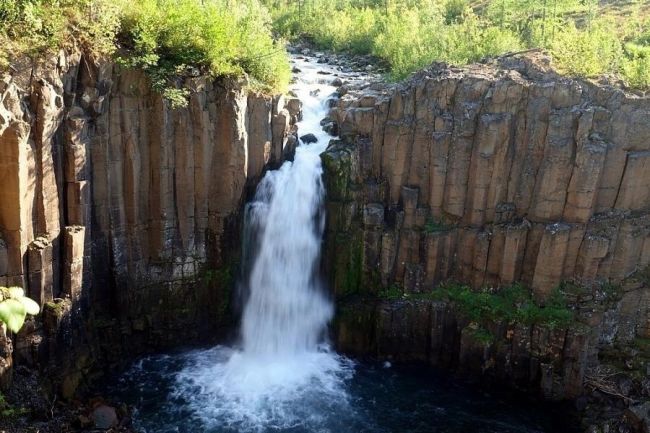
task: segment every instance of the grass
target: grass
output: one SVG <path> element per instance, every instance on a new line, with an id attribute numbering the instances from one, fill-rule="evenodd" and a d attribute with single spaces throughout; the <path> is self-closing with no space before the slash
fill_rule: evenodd
<path id="1" fill-rule="evenodd" d="M 631 87 L 645 89 L 650 88 L 650 6 L 643 1 L 607 2 L 590 0 L 219 0 L 0 0 L 0 68 L 8 68 L 13 61 L 24 56 L 38 58 L 64 47 L 80 46 L 97 57 L 112 57 L 125 67 L 142 69 L 150 76 L 153 87 L 175 106 L 186 105 L 188 92 L 183 86 L 183 79 L 199 73 L 232 77 L 248 76 L 251 87 L 270 93 L 285 90 L 290 78 L 288 56 L 283 45 L 277 38 L 308 38 L 321 48 L 376 56 L 387 65 L 391 79 L 401 79 L 436 60 L 461 65 L 509 52 L 540 47 L 551 53 L 557 70 L 573 76 L 588 77 L 611 75 L 622 79 Z"/>
<path id="2" fill-rule="evenodd" d="M 565 328 L 575 321 L 575 313 L 569 308 L 567 300 L 559 286 L 554 292 L 549 301 L 544 305 L 540 305 L 533 299 L 531 291 L 520 284 L 516 284 L 496 290 L 490 289 L 473 290 L 468 286 L 452 283 L 446 283 L 427 293 L 405 294 L 400 286 L 395 285 L 379 293 L 380 298 L 389 300 L 402 299 L 427 299 L 447 301 L 451 303 L 470 321 L 482 325 L 497 322 L 518 323 L 528 325 L 543 325 L 552 329 L 559 328 Z"/>
<path id="3" fill-rule="evenodd" d="M 591 77 L 614 75 L 625 80 L 629 86 L 641 89 L 650 88 L 650 7 L 642 1 L 630 1 L 623 5 L 593 0 L 492 0 L 488 1 L 452 0 L 264 0 L 274 16 L 274 31 L 286 38 L 307 38 L 321 48 L 374 55 L 388 64 L 391 78 L 399 80 L 434 61 L 443 61 L 459 65 L 478 61 L 485 57 L 532 48 L 544 48 L 552 55 L 555 67 L 561 72 L 574 76 Z"/>
<path id="4" fill-rule="evenodd" d="M 450 230 L 452 226 L 446 224 L 442 221 L 431 217 L 429 217 L 426 222 L 424 226 L 424 231 L 427 233 L 433 233 L 442 232 Z"/>
<path id="5" fill-rule="evenodd" d="M 98 57 L 114 57 L 122 66 L 142 69 L 150 76 L 153 88 L 163 94 L 174 106 L 185 105 L 188 91 L 180 85 L 183 78 L 193 75 L 197 69 L 202 73 L 218 76 L 240 77 L 247 73 L 252 87 L 263 91 L 274 92 L 285 90 L 291 74 L 285 47 L 272 37 L 270 17 L 267 10 L 256 0 L 21 0 L 1 0 L 0 5 L 0 67 L 9 68 L 12 59 L 24 56 L 39 58 L 58 49 L 81 46 Z"/>
<path id="6" fill-rule="evenodd" d="M 27 414 L 30 412 L 27 408 L 17 407 L 12 405 L 7 402 L 5 396 L 0 392 L 0 417 L 5 418 L 16 418 Z"/>

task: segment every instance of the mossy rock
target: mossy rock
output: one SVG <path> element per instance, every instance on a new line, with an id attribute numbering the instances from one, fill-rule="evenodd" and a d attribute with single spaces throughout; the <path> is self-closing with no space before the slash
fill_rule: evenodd
<path id="1" fill-rule="evenodd" d="M 339 201 L 345 201 L 350 200 L 350 184 L 352 172 L 352 147 L 341 141 L 332 141 L 327 150 L 321 154 L 321 158 L 324 171 L 324 177 L 328 200 Z"/>

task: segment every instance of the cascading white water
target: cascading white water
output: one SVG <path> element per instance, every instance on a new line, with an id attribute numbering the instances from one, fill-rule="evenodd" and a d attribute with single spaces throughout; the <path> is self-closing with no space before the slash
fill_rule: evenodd
<path id="1" fill-rule="evenodd" d="M 319 72 L 324 67 L 300 58 L 296 62 L 301 71 L 294 90 L 303 104 L 303 118 L 298 127 L 301 134 L 313 133 L 318 141 L 310 144 L 301 143 L 297 148 L 293 162 L 286 162 L 277 170 L 268 172 L 258 187 L 254 201 L 248 205 L 247 221 L 256 228 L 258 243 L 248 281 L 249 295 L 244 309 L 242 325 L 242 348 L 236 349 L 223 347 L 197 352 L 188 358 L 188 365 L 177 376 L 177 397 L 188 401 L 195 415 L 208 430 L 231 426 L 238 431 L 257 431 L 291 428 L 309 423 L 317 425 L 331 407 L 345 405 L 348 397 L 343 383 L 352 375 L 352 363 L 329 349 L 323 340 L 324 330 L 333 313 L 333 306 L 320 287 L 317 273 L 324 227 L 322 170 L 320 156 L 331 138 L 321 129 L 320 120 L 327 115 L 326 96 L 335 90 Z"/>
<path id="2" fill-rule="evenodd" d="M 321 178 L 322 171 L 319 154 L 323 146 L 321 142 L 297 147 L 294 163 L 287 162 L 279 170 L 268 173 L 259 186 L 254 203 L 249 210 L 249 220 L 260 228 L 259 245 L 249 282 L 250 296 L 244 310 L 242 329 L 244 354 L 248 356 L 278 358 L 315 350 L 323 330 L 332 315 L 332 305 L 323 295 L 315 275 L 320 253 L 324 222 L 321 207 L 324 190 Z M 311 117 L 306 113 L 304 123 L 308 125 Z M 313 115 L 320 110 L 311 109 Z"/>

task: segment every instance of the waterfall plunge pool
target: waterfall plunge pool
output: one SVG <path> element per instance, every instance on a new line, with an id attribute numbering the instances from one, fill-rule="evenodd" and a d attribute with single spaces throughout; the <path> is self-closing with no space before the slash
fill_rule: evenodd
<path id="1" fill-rule="evenodd" d="M 230 347 L 218 346 L 213 348 L 146 357 L 133 364 L 127 371 L 114 380 L 107 392 L 111 397 L 132 407 L 134 428 L 141 433 L 440 433 L 573 433 L 578 431 L 577 421 L 565 406 L 488 394 L 438 372 L 415 366 L 388 367 L 379 363 L 357 363 L 322 349 L 323 358 L 311 357 L 294 360 L 302 366 L 288 365 L 281 359 L 266 365 L 265 370 L 280 380 L 275 385 L 268 383 L 265 392 L 259 377 L 241 376 L 227 370 L 228 361 L 237 356 Z M 295 371 L 304 371 L 305 365 L 312 363 L 322 373 L 296 379 Z M 229 381 L 218 374 L 234 374 Z M 249 367 L 240 371 L 257 371 Z"/>

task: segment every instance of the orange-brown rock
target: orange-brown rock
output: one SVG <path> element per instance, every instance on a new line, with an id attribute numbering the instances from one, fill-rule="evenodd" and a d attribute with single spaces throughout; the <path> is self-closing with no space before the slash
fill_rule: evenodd
<path id="1" fill-rule="evenodd" d="M 381 251 L 384 280 L 389 275 L 401 285 L 406 268 L 422 267 L 426 286 L 441 281 L 439 263 L 451 263 L 445 278 L 453 276 L 474 286 L 509 284 L 519 280 L 532 287 L 542 300 L 564 279 L 617 282 L 650 263 L 650 241 L 646 241 L 650 214 L 650 147 L 648 122 L 640 121 L 650 114 L 650 99 L 588 82 L 563 78 L 548 68 L 539 53 L 524 57 L 506 57 L 485 65 L 475 65 L 460 69 L 437 64 L 396 85 L 348 92 L 333 110 L 332 117 L 344 123 L 344 137 L 361 160 L 371 160 L 371 172 L 350 173 L 349 183 L 359 189 L 375 184 L 389 192 L 384 202 L 386 212 L 403 213 L 403 224 L 392 227 L 384 243 L 390 252 Z M 438 236 L 416 237 L 413 230 L 426 230 L 429 219 L 454 233 L 456 246 L 442 251 Z M 418 225 L 416 213 L 425 218 Z M 355 146 L 363 136 L 364 146 Z"/>
<path id="2" fill-rule="evenodd" d="M 351 338 L 373 354 L 401 360 L 422 360 L 463 373 L 476 373 L 524 386 L 532 385 L 548 398 L 573 398 L 581 394 L 587 370 L 597 365 L 602 345 L 634 345 L 637 338 L 647 338 L 650 320 L 650 121 L 650 99 L 617 88 L 563 77 L 552 71 L 542 53 L 507 57 L 458 69 L 437 63 L 399 84 L 355 90 L 351 87 L 329 116 L 342 124 L 342 140 L 323 155 L 328 192 L 328 207 L 344 203 L 357 214 L 346 213 L 345 225 L 330 216 L 327 227 L 328 239 L 344 234 L 351 241 L 365 239 L 356 246 L 369 259 L 363 265 L 359 294 L 384 293 L 399 299 L 377 299 L 357 311 L 363 311 L 358 333 L 347 324 L 338 344 L 356 354 Z M 446 293 L 437 286 L 450 281 L 495 293 L 514 283 L 522 283 L 545 312 L 552 313 L 558 290 L 563 291 L 580 322 L 563 329 L 551 326 L 534 325 L 508 317 L 507 323 L 480 323 L 499 343 L 492 344 L 477 334 L 478 324 L 469 322 L 481 312 L 453 311 L 454 304 L 431 300 Z M 335 295 L 356 293 L 354 288 L 341 289 L 340 271 L 356 275 L 355 269 L 329 267 Z M 370 169 L 353 165 L 345 172 L 338 169 L 340 154 L 353 161 L 369 161 Z M 369 214 L 358 211 L 372 205 L 372 214 L 384 216 L 367 225 Z M 327 262 L 337 256 L 327 253 Z"/>
<path id="3" fill-rule="evenodd" d="M 226 319 L 229 283 L 205 276 L 221 272 L 231 276 L 238 260 L 240 214 L 248 188 L 253 188 L 269 164 L 280 164 L 292 124 L 290 116 L 299 117 L 299 102 L 250 92 L 238 82 L 205 77 L 187 78 L 184 84 L 191 90 L 187 107 L 174 108 L 152 89 L 145 73 L 120 67 L 78 52 L 61 53 L 21 71 L 4 75 L 0 88 L 0 285 L 20 285 L 42 305 L 56 298 L 71 298 L 71 315 L 89 306 L 119 321 L 122 331 L 139 334 L 125 341 L 125 349 L 136 352 L 198 338 L 200 331 L 193 323 L 213 329 Z M 53 333 L 46 346 L 53 350 L 62 350 Z M 83 326 L 84 315 L 76 317 L 78 330 Z"/>

